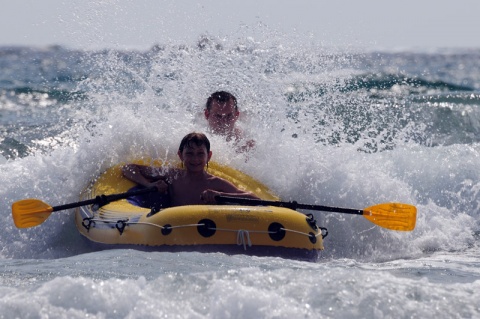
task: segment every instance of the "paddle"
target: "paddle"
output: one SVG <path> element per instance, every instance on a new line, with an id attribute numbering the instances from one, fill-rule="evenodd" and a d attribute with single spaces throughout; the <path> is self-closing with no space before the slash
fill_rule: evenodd
<path id="1" fill-rule="evenodd" d="M 156 186 L 143 189 L 122 193 L 109 195 L 101 195 L 89 200 L 82 201 L 58 206 L 53 207 L 37 199 L 26 199 L 15 202 L 12 205 L 12 215 L 16 228 L 26 228 L 38 226 L 48 218 L 52 212 L 69 209 L 92 204 L 97 206 L 98 208 L 111 202 L 118 200 L 127 198 L 131 196 L 149 193 L 157 190 Z"/>
<path id="2" fill-rule="evenodd" d="M 360 215 L 364 216 L 368 220 L 373 223 L 384 228 L 399 231 L 410 231 L 415 228 L 416 220 L 416 207 L 408 204 L 396 203 L 385 203 L 376 205 L 360 210 L 356 209 L 332 207 L 306 204 L 300 204 L 296 202 L 291 202 L 271 201 L 223 196 L 216 196 L 215 198 L 218 203 L 225 204 L 256 205 L 286 207 L 294 210 L 299 209 L 316 210 L 321 211 Z"/>

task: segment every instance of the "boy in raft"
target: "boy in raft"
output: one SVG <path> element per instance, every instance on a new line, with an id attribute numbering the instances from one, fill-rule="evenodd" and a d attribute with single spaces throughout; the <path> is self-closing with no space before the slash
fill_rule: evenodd
<path id="1" fill-rule="evenodd" d="M 209 174 L 205 169 L 212 155 L 208 138 L 202 133 L 190 133 L 183 138 L 179 146 L 178 155 L 183 165 L 183 169 L 179 169 L 173 168 L 163 173 L 161 168 L 135 164 L 127 164 L 122 169 L 123 175 L 130 180 L 140 185 L 147 187 L 155 186 L 161 194 L 169 191 L 171 206 L 193 205 L 206 204 L 215 204 L 215 196 L 219 195 L 237 197 L 259 199 L 254 194 L 240 190 L 229 182 L 219 177 Z"/>

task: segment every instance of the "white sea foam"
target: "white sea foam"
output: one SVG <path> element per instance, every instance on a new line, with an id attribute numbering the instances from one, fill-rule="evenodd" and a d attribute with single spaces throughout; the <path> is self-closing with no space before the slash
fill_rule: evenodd
<path id="1" fill-rule="evenodd" d="M 289 261 L 281 259 L 211 254 L 183 253 L 177 254 L 111 250 L 64 259 L 45 261 L 39 264 L 27 260 L 17 267 L 16 280 L 20 287 L 13 285 L 3 286 L 0 306 L 4 317 L 36 317 L 44 314 L 54 318 L 78 318 L 87 316 L 97 318 L 121 317 L 126 318 L 162 317 L 185 318 L 236 318 L 253 317 L 270 318 L 319 317 L 349 318 L 353 316 L 367 318 L 391 316 L 405 318 L 413 316 L 446 318 L 451 317 L 474 317 L 480 310 L 476 301 L 480 288 L 478 250 L 471 256 L 442 254 L 423 259 L 411 260 L 399 260 L 387 263 L 365 264 L 349 259 L 338 259 L 319 264 Z M 15 269 L 13 265 L 7 265 L 6 270 Z M 467 279 L 476 276 L 477 280 Z"/>

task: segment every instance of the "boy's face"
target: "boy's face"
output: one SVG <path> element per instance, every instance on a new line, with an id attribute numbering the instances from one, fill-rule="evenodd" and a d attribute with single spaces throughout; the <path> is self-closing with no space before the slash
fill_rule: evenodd
<path id="1" fill-rule="evenodd" d="M 235 109 L 234 101 L 231 99 L 225 102 L 221 102 L 214 100 L 211 105 L 210 110 L 205 109 L 205 116 L 207 120 L 210 127 L 214 133 L 221 134 L 225 134 L 229 133 L 233 130 L 235 123 L 238 118 L 239 114 L 238 110 Z"/>
<path id="2" fill-rule="evenodd" d="M 206 166 L 212 155 L 212 152 L 207 152 L 206 146 L 204 144 L 200 145 L 196 145 L 195 143 L 190 143 L 184 147 L 183 151 L 178 153 L 179 156 L 184 165 L 184 166 L 187 171 L 196 172 L 203 171 L 205 166 Z"/>

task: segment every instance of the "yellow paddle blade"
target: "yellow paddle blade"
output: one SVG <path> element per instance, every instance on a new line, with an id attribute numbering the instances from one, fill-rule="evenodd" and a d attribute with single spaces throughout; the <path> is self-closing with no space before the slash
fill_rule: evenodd
<path id="1" fill-rule="evenodd" d="M 50 215 L 53 211 L 53 208 L 49 205 L 39 200 L 35 199 L 25 199 L 16 202 L 12 204 L 12 215 L 16 228 L 24 228 L 33 227 L 38 225 L 44 222 Z"/>
<path id="2" fill-rule="evenodd" d="M 399 203 L 383 203 L 363 209 L 363 216 L 370 221 L 375 224 L 388 229 L 400 231 L 411 231 L 415 228 L 416 220 L 416 207 L 412 205 Z"/>

